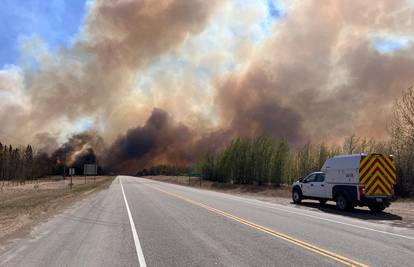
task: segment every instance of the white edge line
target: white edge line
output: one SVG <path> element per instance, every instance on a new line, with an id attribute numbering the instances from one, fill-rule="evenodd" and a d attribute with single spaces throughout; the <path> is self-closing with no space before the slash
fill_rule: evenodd
<path id="1" fill-rule="evenodd" d="M 380 230 L 362 226 L 357 225 L 343 222 L 341 222 L 331 219 L 318 217 L 313 215 L 305 214 L 298 212 L 288 210 L 280 208 L 274 207 L 266 207 L 268 208 L 276 210 L 284 211 L 286 212 L 295 214 L 312 218 L 325 221 L 348 226 L 357 228 L 376 232 L 380 233 L 394 236 L 409 239 L 414 240 L 414 237 L 407 236 L 390 232 Z M 254 205 L 256 204 L 250 203 Z M 255 206 L 259 206 L 261 205 L 257 205 Z"/>
<path id="2" fill-rule="evenodd" d="M 131 215 L 130 209 L 124 191 L 121 178 L 119 178 L 120 183 L 122 191 L 123 196 L 125 203 L 129 219 L 132 232 L 136 250 L 139 263 L 139 264 L 141 267 L 145 267 L 147 266 L 145 260 L 141 245 L 139 240 L 138 236 L 133 219 Z"/>
<path id="3" fill-rule="evenodd" d="M 224 193 L 218 192 L 206 191 L 212 193 L 225 195 L 225 198 L 229 199 L 238 200 L 242 202 L 250 204 L 254 206 L 272 209 L 286 212 L 298 215 L 312 218 L 333 223 L 344 225 L 352 227 L 371 231 L 384 234 L 393 236 L 407 239 L 414 240 L 414 237 L 399 234 L 380 230 L 348 223 L 337 221 L 332 219 L 324 218 L 312 215 L 299 212 L 293 211 L 287 209 L 275 207 L 273 203 L 269 203 L 258 200 L 245 198 L 237 196 L 229 195 Z M 256 201 L 258 203 L 252 203 Z M 174 186 L 179 186 L 178 184 Z M 198 190 L 198 188 L 193 188 Z M 206 192 L 205 190 L 201 191 Z"/>

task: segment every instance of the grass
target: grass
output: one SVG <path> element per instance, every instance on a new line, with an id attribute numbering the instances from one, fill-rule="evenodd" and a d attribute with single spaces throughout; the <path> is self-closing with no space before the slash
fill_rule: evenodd
<path id="1" fill-rule="evenodd" d="M 103 186 L 113 181 L 113 177 L 108 177 L 99 180 L 95 183 L 89 182 L 90 183 L 74 185 L 71 190 L 70 188 L 62 189 L 45 189 L 41 190 L 37 189 L 29 190 L 26 191 L 22 194 L 21 192 L 9 194 L 5 194 L 3 197 L 0 192 L 0 211 L 4 209 L 22 208 L 29 209 L 34 207 L 38 205 L 44 204 L 52 200 L 65 197 L 71 195 L 89 191 L 99 187 Z"/>
<path id="2" fill-rule="evenodd" d="M 7 190 L 0 191 L 0 241 L 7 240 L 7 238 L 17 235 L 18 233 L 25 232 L 24 230 L 44 218 L 51 216 L 55 212 L 70 205 L 85 196 L 91 192 L 108 187 L 112 182 L 115 177 L 109 176 L 107 177 L 101 177 L 94 182 L 89 180 L 86 184 L 82 182 L 75 183 L 71 189 L 58 181 L 49 181 L 42 189 L 42 185 L 38 185 L 27 187 L 16 187 L 12 189 L 8 188 Z M 50 188 L 50 185 L 59 185 L 55 188 Z"/>
<path id="3" fill-rule="evenodd" d="M 291 187 L 286 185 L 277 186 L 271 185 L 262 185 L 238 184 L 222 183 L 205 180 L 201 181 L 201 188 L 218 191 L 236 194 L 242 194 L 258 196 L 278 197 L 287 198 L 291 198 Z M 146 178 L 176 184 L 184 185 L 185 186 L 200 187 L 200 178 L 191 177 L 189 180 L 188 176 L 147 176 L 143 178 Z"/>

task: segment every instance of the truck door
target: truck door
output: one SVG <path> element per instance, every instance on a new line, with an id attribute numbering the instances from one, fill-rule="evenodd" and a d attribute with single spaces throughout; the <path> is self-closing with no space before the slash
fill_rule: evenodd
<path id="1" fill-rule="evenodd" d="M 309 190 L 307 194 L 308 196 L 320 198 L 326 198 L 326 191 L 325 178 L 325 174 L 323 173 L 316 173 L 314 178 L 313 181 L 309 182 Z"/>
<path id="2" fill-rule="evenodd" d="M 316 178 L 316 174 L 312 173 L 313 174 L 309 174 L 305 179 L 303 179 L 301 186 L 302 194 L 305 196 L 312 196 L 309 194 L 313 193 L 311 191 L 311 183 L 313 183 L 314 182 Z"/>

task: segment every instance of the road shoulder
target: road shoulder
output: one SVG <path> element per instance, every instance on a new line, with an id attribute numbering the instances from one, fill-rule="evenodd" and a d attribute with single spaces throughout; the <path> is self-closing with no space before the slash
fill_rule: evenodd
<path id="1" fill-rule="evenodd" d="M 154 180 L 164 182 L 197 188 L 229 194 L 262 201 L 266 202 L 273 203 L 294 207 L 299 209 L 310 210 L 328 214 L 333 214 L 375 223 L 386 224 L 384 225 L 414 229 L 414 200 L 399 200 L 391 204 L 384 212 L 375 214 L 370 212 L 368 208 L 357 207 L 353 212 L 342 212 L 336 209 L 335 203 L 331 201 L 323 205 L 316 201 L 305 201 L 300 205 L 293 204 L 290 197 L 290 187 L 275 187 L 250 185 L 233 185 L 216 183 L 209 181 L 202 181 L 200 187 L 200 182 L 198 178 L 191 178 L 184 176 L 146 176 L 145 178 Z"/>

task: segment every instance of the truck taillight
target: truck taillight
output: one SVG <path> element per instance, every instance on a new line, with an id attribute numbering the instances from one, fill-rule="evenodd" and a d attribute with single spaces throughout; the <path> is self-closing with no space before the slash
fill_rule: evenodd
<path id="1" fill-rule="evenodd" d="M 365 195 L 365 186 L 364 185 L 360 185 L 359 188 L 359 193 L 360 197 Z"/>

